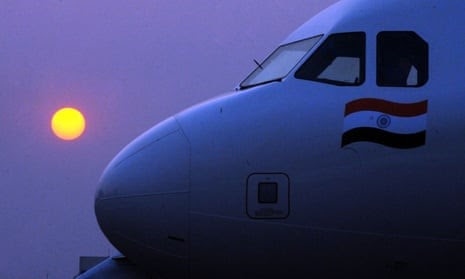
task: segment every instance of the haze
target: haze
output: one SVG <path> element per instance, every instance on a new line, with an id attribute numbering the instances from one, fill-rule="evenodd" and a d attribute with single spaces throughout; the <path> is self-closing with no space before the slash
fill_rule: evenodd
<path id="1" fill-rule="evenodd" d="M 207 0 L 188 1 L 172 0 L 142 0 L 138 1 L 108 0 L 93 1 L 87 0 L 2 0 L 0 6 L 0 245 L 0 278 L 70 278 L 77 274 L 79 255 L 105 256 L 115 252 L 98 228 L 93 211 L 93 199 L 99 177 L 105 166 L 122 147 L 142 132 L 169 116 L 189 106 L 233 89 L 254 67 L 253 59 L 262 60 L 292 31 L 310 17 L 337 0 L 312 1 L 308 0 L 237 0 L 233 1 Z M 81 110 L 87 118 L 87 130 L 79 140 L 72 142 L 61 141 L 52 134 L 49 125 L 50 118 L 57 109 L 64 106 L 72 106 Z"/>

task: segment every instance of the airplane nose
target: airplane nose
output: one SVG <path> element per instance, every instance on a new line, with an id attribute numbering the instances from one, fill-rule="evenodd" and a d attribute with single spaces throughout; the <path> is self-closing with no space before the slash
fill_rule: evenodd
<path id="1" fill-rule="evenodd" d="M 190 147 L 189 142 L 175 118 L 170 118 L 152 128 L 137 138 L 121 151 L 108 165 L 101 177 L 95 199 L 95 213 L 99 224 L 103 232 L 113 245 L 135 263 L 148 264 L 144 261 L 150 260 L 149 267 L 158 262 L 161 269 L 166 269 L 165 276 L 172 271 L 182 272 L 187 255 L 188 219 L 187 217 L 189 186 Z"/>
<path id="2" fill-rule="evenodd" d="M 189 152 L 189 143 L 182 130 L 175 119 L 172 117 L 157 125 L 147 131 L 138 137 L 124 148 L 109 164 L 105 170 L 100 180 L 97 192 L 96 199 L 101 199 L 122 197 L 136 195 L 144 195 L 155 193 L 186 190 L 188 186 Z"/>

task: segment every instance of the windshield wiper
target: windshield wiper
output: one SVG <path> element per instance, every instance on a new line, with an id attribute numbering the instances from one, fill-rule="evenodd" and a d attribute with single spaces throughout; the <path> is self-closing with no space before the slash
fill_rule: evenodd
<path id="1" fill-rule="evenodd" d="M 253 60 L 257 66 L 261 69 L 263 69 L 262 64 L 261 64 L 255 59 L 253 59 Z"/>

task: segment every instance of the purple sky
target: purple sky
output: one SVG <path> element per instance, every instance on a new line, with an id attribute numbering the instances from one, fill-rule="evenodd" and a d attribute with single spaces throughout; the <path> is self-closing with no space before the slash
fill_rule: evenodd
<path id="1" fill-rule="evenodd" d="M 77 273 L 79 255 L 106 255 L 113 250 L 98 228 L 93 211 L 93 199 L 99 176 L 106 165 L 123 146 L 142 132 L 169 116 L 191 105 L 233 89 L 254 67 L 253 59 L 262 60 L 293 30 L 317 12 L 337 0 L 237 0 L 233 1 L 211 0 L 184 1 L 176 0 L 99 0 L 1 0 L 0 19 L 0 278 L 46 278 L 47 272 L 50 278 L 70 278 Z M 49 122 L 54 110 L 64 106 L 78 107 L 86 115 L 88 127 L 82 138 L 73 142 L 61 142 L 50 131 Z"/>

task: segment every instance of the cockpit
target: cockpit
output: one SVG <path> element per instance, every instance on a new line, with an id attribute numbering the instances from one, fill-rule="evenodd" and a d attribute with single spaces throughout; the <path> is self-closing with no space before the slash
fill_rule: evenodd
<path id="1" fill-rule="evenodd" d="M 240 84 L 241 89 L 247 88 L 275 81 L 278 81 L 287 76 L 289 73 L 300 61 L 318 42 L 321 39 L 322 35 L 321 35 L 283 45 L 277 48 L 263 63 L 259 64 L 255 70 Z"/>
<path id="2" fill-rule="evenodd" d="M 320 43 L 317 49 L 313 50 L 324 36 L 320 35 L 279 46 L 262 64 L 257 62 L 257 67 L 240 85 L 240 90 L 272 82 L 282 81 L 297 67 L 294 76 L 297 79 L 328 84 L 338 86 L 360 86 L 365 82 L 366 70 L 366 34 L 362 32 L 348 32 L 346 33 L 335 33 L 328 36 L 324 41 Z M 420 87 L 427 83 L 428 77 L 428 45 L 417 33 L 410 31 L 382 31 L 377 34 L 376 43 L 376 84 L 381 87 Z M 303 63 L 302 61 L 309 53 L 312 53 Z"/>

